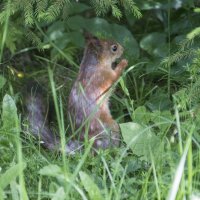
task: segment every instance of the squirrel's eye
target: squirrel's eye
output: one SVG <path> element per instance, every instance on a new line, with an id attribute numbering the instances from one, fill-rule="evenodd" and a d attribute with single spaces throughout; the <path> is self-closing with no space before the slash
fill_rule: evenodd
<path id="1" fill-rule="evenodd" d="M 117 45 L 112 45 L 111 48 L 112 52 L 116 52 L 118 48 Z"/>

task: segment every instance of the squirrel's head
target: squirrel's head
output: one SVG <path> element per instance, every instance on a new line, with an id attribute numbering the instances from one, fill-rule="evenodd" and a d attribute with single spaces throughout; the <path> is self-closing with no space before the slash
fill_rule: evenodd
<path id="1" fill-rule="evenodd" d="M 122 56 L 124 50 L 122 46 L 118 43 L 114 41 L 110 40 L 100 40 L 101 50 L 99 56 L 98 54 L 100 62 L 106 63 L 105 62 L 108 64 L 111 64 L 115 62 L 116 60 Z"/>
<path id="2" fill-rule="evenodd" d="M 99 64 L 103 66 L 106 65 L 106 66 L 111 65 L 119 58 L 122 56 L 124 50 L 122 46 L 118 43 L 114 41 L 110 40 L 97 39 L 99 38 L 92 36 L 88 37 L 90 38 L 86 38 L 87 40 L 87 50 L 89 50 L 88 53 L 96 54 L 95 55 Z"/>

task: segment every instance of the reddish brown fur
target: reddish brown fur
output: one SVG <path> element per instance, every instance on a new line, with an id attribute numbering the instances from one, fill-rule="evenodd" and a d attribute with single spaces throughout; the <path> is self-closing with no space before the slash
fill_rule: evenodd
<path id="1" fill-rule="evenodd" d="M 107 148 L 111 146 L 119 146 L 119 127 L 115 120 L 112 117 L 110 112 L 108 100 L 109 100 L 108 91 L 113 84 L 117 81 L 121 74 L 123 70 L 127 65 L 127 60 L 124 59 L 123 58 L 113 71 L 112 66 L 116 59 L 120 58 L 123 52 L 123 47 L 117 43 L 112 41 L 106 40 L 100 40 L 96 38 L 90 38 L 87 44 L 81 64 L 79 74 L 73 86 L 70 94 L 68 108 L 70 116 L 74 124 L 76 130 L 83 126 L 79 132 L 80 140 L 84 140 L 88 126 L 88 137 L 90 138 L 95 137 L 95 141 L 94 146 L 97 148 Z M 118 46 L 116 51 L 112 50 L 114 45 Z"/>

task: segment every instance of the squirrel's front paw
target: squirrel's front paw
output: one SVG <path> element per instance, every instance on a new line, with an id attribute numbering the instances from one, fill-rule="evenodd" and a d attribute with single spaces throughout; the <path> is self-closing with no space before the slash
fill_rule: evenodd
<path id="1" fill-rule="evenodd" d="M 128 65 L 128 61 L 126 59 L 122 59 L 119 64 L 120 66 L 120 67 L 124 68 Z"/>

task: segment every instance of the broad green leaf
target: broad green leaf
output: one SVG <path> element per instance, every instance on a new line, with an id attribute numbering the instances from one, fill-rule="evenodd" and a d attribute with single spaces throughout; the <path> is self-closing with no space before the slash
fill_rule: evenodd
<path id="1" fill-rule="evenodd" d="M 72 15 L 83 12 L 90 9 L 92 8 L 87 5 L 83 3 L 77 2 L 72 2 L 69 4 L 68 13 L 70 15 Z"/>
<path id="2" fill-rule="evenodd" d="M 0 89 L 2 89 L 6 82 L 6 80 L 1 74 L 0 76 Z"/>
<path id="3" fill-rule="evenodd" d="M 172 103 L 167 93 L 164 93 L 164 91 L 158 90 L 157 90 L 155 94 L 151 96 L 149 100 L 147 101 L 146 102 L 146 106 L 152 111 L 158 110 L 162 111 L 170 109 L 172 105 Z"/>
<path id="4" fill-rule="evenodd" d="M 88 20 L 78 15 L 75 16 L 71 17 L 70 16 L 67 20 L 67 25 L 68 25 L 70 29 L 75 30 L 80 30 L 80 28 L 84 28 L 85 24 L 85 22 Z"/>
<path id="5" fill-rule="evenodd" d="M 151 33 L 144 37 L 140 42 L 140 47 L 146 51 L 151 55 L 159 57 L 166 57 L 168 54 L 168 46 L 166 40 L 166 34 L 162 33 L 154 32 L 155 33 Z"/>
<path id="6" fill-rule="evenodd" d="M 101 194 L 100 189 L 98 187 L 90 177 L 90 176 L 85 173 L 86 172 L 80 171 L 79 173 L 81 181 L 85 189 L 88 193 L 91 200 L 102 200 L 104 199 Z"/>
<path id="7" fill-rule="evenodd" d="M 139 123 L 143 122 L 141 123 L 146 124 L 151 120 L 150 113 L 146 110 L 145 106 L 141 106 L 134 110 L 133 114 L 132 112 L 133 119 L 134 121 Z"/>
<path id="8" fill-rule="evenodd" d="M 156 124 L 159 128 L 161 133 L 164 133 L 171 125 L 174 121 L 172 114 L 171 115 L 170 111 L 162 111 L 162 112 L 157 110 L 152 113 L 151 114 L 151 121 Z"/>
<path id="9" fill-rule="evenodd" d="M 137 0 L 133 1 L 136 2 L 137 6 L 142 10 L 166 10 L 170 8 L 168 7 L 177 9 L 180 8 L 182 6 L 184 1 L 176 0 L 172 0 L 169 5 L 168 1 L 161 1 L 163 0 L 155 1 L 146 1 Z"/>
<path id="10" fill-rule="evenodd" d="M 12 199 L 16 200 L 20 200 L 18 189 L 19 186 L 16 182 L 16 180 L 12 180 L 14 181 L 11 181 L 10 185 L 11 191 Z"/>
<path id="11" fill-rule="evenodd" d="M 153 133 L 151 131 L 148 127 L 144 127 L 137 123 L 129 122 L 130 123 L 126 123 L 120 124 L 120 126 L 123 138 L 126 144 L 130 147 L 134 154 L 141 156 L 140 160 L 145 160 L 149 162 L 151 162 L 150 153 L 150 149 L 155 157 L 157 156 L 156 152 L 159 152 L 159 150 L 161 147 L 161 142 L 160 138 Z"/>
<path id="12" fill-rule="evenodd" d="M 177 36 L 181 35 L 185 35 L 192 31 L 193 27 L 194 28 L 196 29 L 198 26 L 199 28 L 199 16 L 197 15 L 193 15 L 192 21 L 192 25 L 191 26 L 191 22 L 190 20 L 186 20 L 186 18 L 184 17 L 179 17 L 175 20 L 172 20 L 171 23 L 170 34 L 173 35 L 177 35 Z"/>
<path id="13" fill-rule="evenodd" d="M 46 166 L 41 169 L 40 170 L 39 172 L 41 175 L 54 176 L 54 177 L 60 174 L 61 174 L 62 171 L 60 167 L 56 165 L 49 165 L 47 166 Z"/>
<path id="14" fill-rule="evenodd" d="M 63 187 L 62 187 L 58 188 L 58 189 L 54 195 L 53 196 L 52 200 L 64 200 L 65 198 L 65 193 Z"/>
<path id="15" fill-rule="evenodd" d="M 16 104 L 15 103 L 11 96 L 10 96 L 6 94 L 3 99 L 3 107 L 2 105 L 3 109 L 2 114 L 3 128 L 4 130 L 13 131 L 18 131 L 19 123 L 17 112 Z"/>
<path id="16" fill-rule="evenodd" d="M 61 21 L 57 21 L 55 22 L 50 26 L 49 27 L 46 34 L 48 37 L 43 38 L 45 39 L 44 42 L 48 42 L 49 40 L 53 40 L 53 41 L 63 36 L 65 27 L 64 24 L 65 23 Z"/>
<path id="17" fill-rule="evenodd" d="M 0 176 L 0 187 L 1 189 L 5 189 L 11 182 L 12 181 L 19 175 L 21 168 L 22 166 L 23 170 L 26 168 L 26 164 L 24 163 L 21 167 L 21 164 L 17 164 L 9 168 L 5 173 Z"/>
<path id="18" fill-rule="evenodd" d="M 2 189 L 0 187 L 0 199 L 4 199 L 4 194 Z"/>
<path id="19" fill-rule="evenodd" d="M 60 49 L 62 50 L 66 48 L 69 43 L 72 43 L 79 47 L 83 47 L 84 45 L 84 40 L 83 35 L 79 32 L 76 31 L 68 32 L 65 31 L 65 23 L 61 21 L 56 21 L 50 26 L 49 27 L 46 34 L 47 36 L 44 40 L 44 42 L 48 42 L 49 40 L 53 41 L 56 46 Z M 56 49 L 55 51 L 57 52 Z"/>
<path id="20" fill-rule="evenodd" d="M 99 35 L 116 40 L 117 41 L 125 48 L 127 54 L 130 58 L 135 59 L 139 57 L 139 47 L 137 42 L 131 33 L 126 27 L 116 24 L 112 24 L 108 23 L 105 19 L 99 18 L 98 17 L 94 18 L 87 19 L 80 16 L 72 16 L 74 17 L 70 17 L 67 21 L 67 24 L 70 28 L 71 29 L 75 31 L 79 31 L 81 29 L 85 29 L 95 35 Z"/>

